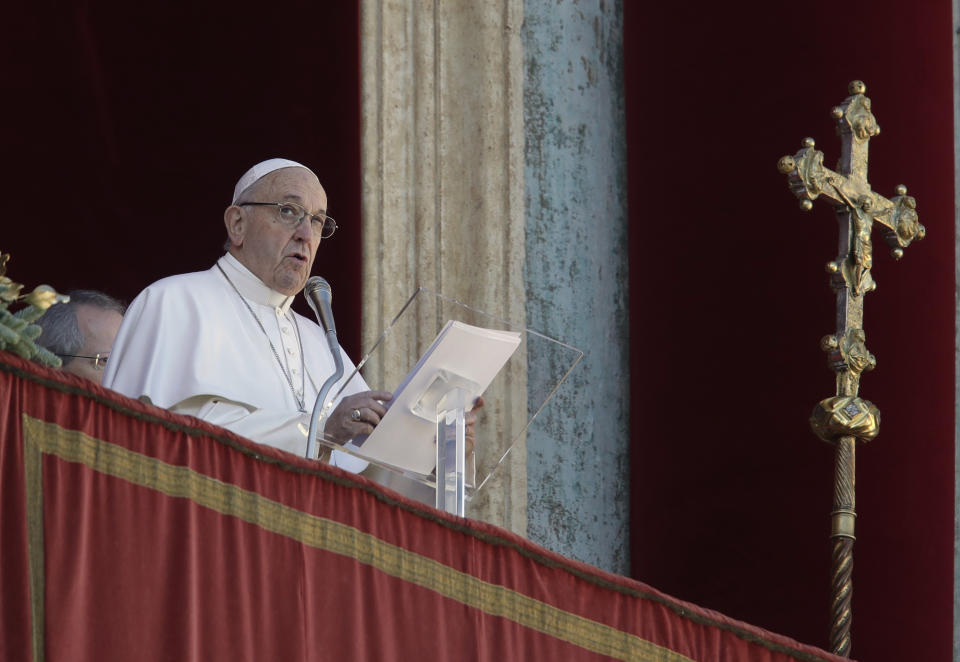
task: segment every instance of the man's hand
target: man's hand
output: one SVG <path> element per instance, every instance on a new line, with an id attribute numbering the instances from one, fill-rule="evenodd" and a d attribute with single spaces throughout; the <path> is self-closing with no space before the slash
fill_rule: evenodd
<path id="1" fill-rule="evenodd" d="M 477 397 L 471 410 L 465 414 L 465 442 L 466 454 L 468 455 L 474 452 L 475 442 L 475 429 L 478 418 L 478 410 L 483 407 L 485 403 L 482 397 Z"/>
<path id="2" fill-rule="evenodd" d="M 385 391 L 367 391 L 345 397 L 331 413 L 324 428 L 324 436 L 329 440 L 342 445 L 360 434 L 370 434 L 386 413 L 386 408 L 383 403 L 392 399 L 392 393 Z M 478 419 L 478 410 L 486 404 L 481 396 L 473 402 L 473 407 L 465 416 L 466 453 L 472 453 L 474 449 L 476 424 Z"/>
<path id="3" fill-rule="evenodd" d="M 363 434 L 370 434 L 386 412 L 386 408 L 383 403 L 392 399 L 392 393 L 385 391 L 367 391 L 345 397 L 331 413 L 324 427 L 324 437 L 338 444 L 344 444 L 354 437 Z"/>

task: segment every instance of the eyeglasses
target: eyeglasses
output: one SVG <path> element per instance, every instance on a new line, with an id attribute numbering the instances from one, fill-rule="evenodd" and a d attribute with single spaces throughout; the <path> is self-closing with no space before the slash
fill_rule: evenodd
<path id="1" fill-rule="evenodd" d="M 337 224 L 333 218 L 324 214 L 313 215 L 300 205 L 289 202 L 240 202 L 237 206 L 276 206 L 279 223 L 290 228 L 296 228 L 305 218 L 309 217 L 313 234 L 325 239 L 331 237 L 337 229 Z"/>
<path id="2" fill-rule="evenodd" d="M 57 354 L 62 358 L 75 358 L 88 359 L 92 360 L 95 370 L 104 370 L 106 366 L 109 355 L 109 352 L 106 353 L 99 353 L 93 356 L 81 355 Z"/>

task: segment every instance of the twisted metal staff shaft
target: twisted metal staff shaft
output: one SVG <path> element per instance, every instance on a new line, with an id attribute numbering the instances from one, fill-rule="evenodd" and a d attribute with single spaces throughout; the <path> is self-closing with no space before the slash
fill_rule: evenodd
<path id="1" fill-rule="evenodd" d="M 836 441 L 834 493 L 831 534 L 832 544 L 831 587 L 832 591 L 830 644 L 832 652 L 848 658 L 851 647 L 852 595 L 852 579 L 855 509 L 855 463 L 856 439 L 851 436 L 843 436 Z"/>

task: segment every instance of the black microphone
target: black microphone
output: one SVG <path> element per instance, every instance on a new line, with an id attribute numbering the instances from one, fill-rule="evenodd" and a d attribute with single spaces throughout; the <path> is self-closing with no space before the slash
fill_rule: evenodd
<path id="1" fill-rule="evenodd" d="M 330 286 L 324 278 L 317 276 L 309 278 L 305 286 L 304 293 L 310 306 L 317 318 L 324 332 L 336 334 L 334 319 L 331 308 L 332 296 L 332 291 Z"/>
<path id="2" fill-rule="evenodd" d="M 317 432 L 320 415 L 323 411 L 328 393 L 336 382 L 342 377 L 344 370 L 331 307 L 332 293 L 330 286 L 324 278 L 315 276 L 308 279 L 304 289 L 304 293 L 310 306 L 317 318 L 326 335 L 334 363 L 335 371 L 323 384 L 319 390 L 311 416 L 306 449 L 306 457 L 310 459 L 316 459 L 317 455 L 316 449 Z"/>

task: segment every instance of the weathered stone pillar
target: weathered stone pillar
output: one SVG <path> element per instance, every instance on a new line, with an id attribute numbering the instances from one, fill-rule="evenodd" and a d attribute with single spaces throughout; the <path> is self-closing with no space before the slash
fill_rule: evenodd
<path id="1" fill-rule="evenodd" d="M 361 7 L 362 146 L 364 345 L 368 348 L 416 286 L 426 287 L 512 322 L 525 324 L 523 269 L 524 245 L 522 61 L 520 42 L 521 0 L 476 1 L 470 0 L 363 0 Z M 497 473 L 498 479 L 473 515 L 525 535 L 526 531 L 526 449 L 518 447 L 509 457 L 513 465 Z M 431 327 L 424 338 L 410 338 L 409 354 L 382 368 L 383 376 L 367 376 L 371 383 L 387 387 L 400 379 L 435 333 Z M 497 409 L 510 407 L 514 416 L 526 416 L 525 374 L 514 374 L 509 402 L 495 402 Z"/>
<path id="2" fill-rule="evenodd" d="M 585 351 L 584 358 L 527 435 L 529 496 L 527 537 L 553 550 L 621 574 L 629 573 L 629 448 L 630 432 L 627 198 L 622 29 L 623 2 L 607 0 L 526 0 L 523 32 L 524 68 L 526 243 L 525 281 L 528 325 L 549 336 L 557 337 Z"/>
<path id="3" fill-rule="evenodd" d="M 577 0 L 364 0 L 361 6 L 364 289 L 364 341 L 368 348 L 417 285 L 423 286 L 585 350 L 585 358 L 535 422 L 482 503 L 470 515 L 510 529 L 556 551 L 619 573 L 628 573 L 628 453 L 629 431 L 625 120 L 623 104 L 621 1 Z M 532 351 L 525 368 L 510 374 L 510 396 L 495 406 L 508 417 L 527 418 L 527 379 L 550 371 L 550 358 Z M 436 328 L 430 324 L 426 338 L 411 338 L 406 354 L 367 379 L 381 387 L 396 382 L 432 339 Z"/>

